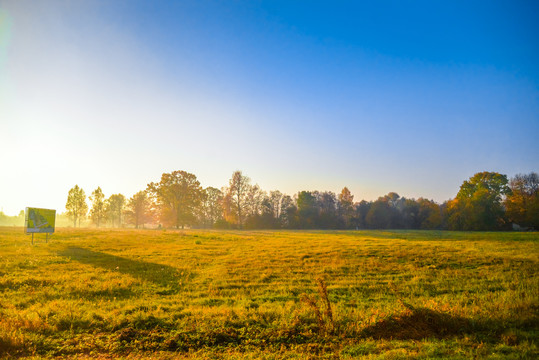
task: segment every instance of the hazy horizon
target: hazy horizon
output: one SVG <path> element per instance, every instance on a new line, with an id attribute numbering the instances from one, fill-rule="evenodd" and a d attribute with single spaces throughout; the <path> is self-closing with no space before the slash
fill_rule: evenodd
<path id="1" fill-rule="evenodd" d="M 442 202 L 455 196 L 462 182 L 479 171 L 494 171 L 510 176 L 539 170 L 539 4 L 532 1 L 500 2 L 453 2 L 449 4 L 380 2 L 370 4 L 350 2 L 235 2 L 227 4 L 213 1 L 147 2 L 65 1 L 32 2 L 0 1 L 0 159 L 3 167 L 0 179 L 0 210 L 11 216 L 28 206 L 51 208 L 64 213 L 68 190 L 77 184 L 89 194 L 100 185 L 106 196 L 119 192 L 129 197 L 165 173 L 180 169 L 195 174 L 203 186 L 224 187 L 235 170 L 240 170 L 265 191 L 276 190 L 292 195 L 302 190 L 339 191 L 346 185 L 357 199 L 373 200 L 392 191 L 410 199 L 422 197 Z"/>

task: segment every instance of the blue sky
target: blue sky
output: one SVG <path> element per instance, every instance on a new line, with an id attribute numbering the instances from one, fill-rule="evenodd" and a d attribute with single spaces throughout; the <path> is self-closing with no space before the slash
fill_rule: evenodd
<path id="1" fill-rule="evenodd" d="M 107 195 L 120 192 L 129 197 L 165 172 L 184 170 L 195 173 L 204 186 L 224 187 L 233 171 L 239 169 L 266 190 L 278 189 L 289 194 L 302 190 L 329 190 L 337 192 L 347 185 L 357 199 L 372 200 L 393 190 L 404 197 L 426 197 L 441 202 L 455 196 L 461 183 L 478 171 L 497 171 L 511 176 L 539 170 L 539 3 L 532 1 L 483 1 L 479 2 L 325 1 L 50 1 L 46 2 L 0 1 L 0 159 L 4 165 L 0 185 L 0 208 L 12 215 L 27 206 L 50 207 L 63 212 L 68 190 L 77 183 L 88 194 L 99 185 Z"/>

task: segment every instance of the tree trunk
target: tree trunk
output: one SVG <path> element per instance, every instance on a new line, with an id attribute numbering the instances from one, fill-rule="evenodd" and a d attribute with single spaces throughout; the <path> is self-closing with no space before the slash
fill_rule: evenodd
<path id="1" fill-rule="evenodd" d="M 239 228 L 242 229 L 242 219 L 241 208 L 238 204 L 238 216 Z"/>

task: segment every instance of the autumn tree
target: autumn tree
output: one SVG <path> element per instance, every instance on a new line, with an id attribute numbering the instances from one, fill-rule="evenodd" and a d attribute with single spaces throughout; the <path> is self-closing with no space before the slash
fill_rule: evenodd
<path id="1" fill-rule="evenodd" d="M 251 191 L 250 179 L 246 176 L 243 175 L 241 171 L 235 171 L 229 181 L 229 186 L 227 189 L 227 195 L 228 199 L 231 203 L 230 211 L 232 211 L 236 218 L 239 228 L 242 229 L 244 221 L 247 211 L 247 207 L 248 203 L 247 199 L 250 189 Z"/>
<path id="2" fill-rule="evenodd" d="M 393 213 L 394 219 L 393 226 L 399 226 L 406 229 L 437 229 L 442 227 L 442 213 L 439 205 L 433 201 L 422 198 L 417 200 L 413 199 L 399 198 L 392 206 L 398 211 Z"/>
<path id="3" fill-rule="evenodd" d="M 266 192 L 260 191 L 257 185 L 255 185 L 253 193 L 258 196 L 249 196 L 247 197 L 257 205 L 249 212 L 249 216 L 245 220 L 245 228 L 250 229 L 273 229 L 281 227 L 280 222 L 274 215 L 274 211 L 272 203 Z"/>
<path id="4" fill-rule="evenodd" d="M 173 171 L 175 172 L 162 174 L 160 183 L 150 183 L 147 188 L 148 192 L 155 200 L 159 208 L 161 221 L 165 224 L 174 226 L 178 228 L 195 223 L 197 209 L 200 204 L 202 196 L 202 188 L 195 175 L 184 171 Z"/>
<path id="5" fill-rule="evenodd" d="M 113 194 L 107 199 L 105 207 L 107 216 L 111 222 L 113 228 L 116 223 L 118 228 L 122 227 L 122 217 L 125 205 L 125 196 L 121 194 Z"/>
<path id="6" fill-rule="evenodd" d="M 338 212 L 340 217 L 341 217 L 345 227 L 349 229 L 352 225 L 352 220 L 354 216 L 354 205 L 353 200 L 354 196 L 353 196 L 348 188 L 344 187 L 338 197 Z"/>
<path id="7" fill-rule="evenodd" d="M 246 208 L 245 215 L 247 216 L 260 215 L 264 212 L 263 207 L 264 202 L 267 200 L 267 195 L 265 191 L 261 190 L 257 183 L 255 186 L 250 186 L 247 192 L 245 199 L 245 210 Z"/>
<path id="8" fill-rule="evenodd" d="M 370 205 L 367 213 L 365 216 L 365 224 L 367 228 L 380 229 L 399 228 L 403 227 L 403 220 L 402 213 L 406 205 L 406 199 L 402 198 L 395 192 L 390 192 L 386 196 L 380 197 Z"/>
<path id="9" fill-rule="evenodd" d="M 419 216 L 420 206 L 418 202 L 414 199 L 409 199 L 403 198 L 403 201 L 398 204 L 402 206 L 398 210 L 398 215 L 399 219 L 398 223 L 405 229 L 419 229 L 421 225 L 421 220 Z"/>
<path id="10" fill-rule="evenodd" d="M 223 195 L 222 191 L 216 188 L 212 187 L 208 187 L 202 191 L 202 198 L 200 210 L 200 221 L 204 227 L 212 227 L 219 220 L 223 218 Z"/>
<path id="11" fill-rule="evenodd" d="M 100 187 L 94 190 L 89 198 L 92 203 L 92 207 L 90 211 L 90 217 L 97 227 L 99 227 L 102 220 L 106 218 L 105 205 L 105 197 Z"/>
<path id="12" fill-rule="evenodd" d="M 510 194 L 511 190 L 508 186 L 507 176 L 494 172 L 482 172 L 476 174 L 462 184 L 456 198 L 448 202 L 447 206 L 448 224 L 451 230 L 498 230 L 504 227 L 506 222 L 504 217 L 505 213 L 502 203 L 504 196 Z"/>
<path id="13" fill-rule="evenodd" d="M 505 205 L 507 215 L 510 221 L 524 227 L 531 227 L 539 229 L 539 175 L 534 172 L 527 174 L 518 174 L 511 178 L 509 185 L 511 192 L 506 198 L 504 203 Z"/>
<path id="14" fill-rule="evenodd" d="M 418 224 L 420 229 L 439 229 L 443 226 L 443 222 L 442 211 L 439 204 L 431 200 L 421 198 L 417 200 L 419 207 L 417 215 L 418 219 Z"/>
<path id="15" fill-rule="evenodd" d="M 365 217 L 365 222 L 367 227 L 373 229 L 387 229 L 392 227 L 392 210 L 390 205 L 388 201 L 384 200 L 383 198 L 379 198 L 377 201 L 373 202 L 369 208 L 369 210 Z"/>
<path id="16" fill-rule="evenodd" d="M 268 200 L 272 210 L 273 216 L 277 219 L 279 219 L 281 215 L 282 211 L 282 207 L 281 207 L 283 196 L 284 196 L 280 191 L 276 190 L 277 191 L 270 191 L 269 197 Z"/>
<path id="17" fill-rule="evenodd" d="M 236 208 L 233 202 L 232 195 L 227 186 L 222 188 L 223 197 L 222 201 L 223 223 L 219 226 L 223 228 L 227 228 L 231 224 L 237 224 L 238 222 L 236 212 L 235 210 Z"/>
<path id="18" fill-rule="evenodd" d="M 361 201 L 355 205 L 355 212 L 356 226 L 359 228 L 367 228 L 366 219 L 367 214 L 370 210 L 372 203 L 365 200 Z"/>
<path id="19" fill-rule="evenodd" d="M 151 201 L 146 191 L 139 191 L 130 198 L 127 203 L 127 208 L 125 212 L 126 217 L 129 222 L 134 225 L 137 230 L 141 224 L 143 226 L 151 220 Z"/>
<path id="20" fill-rule="evenodd" d="M 291 219 L 289 219 L 289 215 L 293 207 L 294 211 L 295 209 L 294 200 L 288 195 L 284 194 L 277 190 L 273 191 L 270 191 L 269 195 L 266 199 L 267 204 L 272 214 L 276 221 L 276 227 L 290 227 Z"/>
<path id="21" fill-rule="evenodd" d="M 339 220 L 337 212 L 338 203 L 336 193 L 329 191 L 322 192 L 317 192 L 317 197 L 318 217 L 314 227 L 325 229 L 336 228 L 342 228 L 342 224 L 339 224 Z"/>
<path id="22" fill-rule="evenodd" d="M 318 192 L 302 191 L 297 194 L 297 199 L 296 201 L 297 205 L 298 227 L 303 228 L 315 228 L 317 223 L 319 211 L 317 200 Z"/>
<path id="23" fill-rule="evenodd" d="M 66 208 L 68 216 L 73 220 L 73 225 L 75 228 L 78 220 L 80 228 L 80 222 L 86 215 L 88 211 L 88 207 L 86 201 L 86 196 L 84 190 L 76 185 L 71 189 L 69 190 L 66 204 Z"/>

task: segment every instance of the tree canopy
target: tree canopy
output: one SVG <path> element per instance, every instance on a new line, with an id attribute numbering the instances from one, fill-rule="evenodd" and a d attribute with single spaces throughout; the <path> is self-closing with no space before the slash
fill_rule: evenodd
<path id="1" fill-rule="evenodd" d="M 148 196 L 147 191 L 139 191 L 130 198 L 127 203 L 126 217 L 129 222 L 134 225 L 137 229 L 152 220 L 151 202 Z"/>
<path id="2" fill-rule="evenodd" d="M 161 181 L 157 183 L 151 182 L 147 187 L 148 193 L 153 197 L 159 208 L 159 218 L 162 223 L 167 226 L 174 226 L 178 228 L 193 224 L 196 218 L 196 210 L 202 199 L 202 189 L 200 184 L 195 175 L 184 171 L 174 171 L 171 173 L 166 173 L 162 174 Z"/>
<path id="3" fill-rule="evenodd" d="M 96 190 L 94 190 L 89 198 L 92 203 L 92 207 L 90 211 L 90 216 L 92 220 L 98 228 L 100 226 L 101 222 L 105 219 L 106 215 L 105 208 L 105 196 L 99 186 Z"/>
<path id="4" fill-rule="evenodd" d="M 505 213 L 502 203 L 504 196 L 511 193 L 508 183 L 507 176 L 494 172 L 482 172 L 476 174 L 462 184 L 456 198 L 448 203 L 448 221 L 450 229 L 459 230 L 499 230 L 504 228 L 507 224 Z"/>
<path id="5" fill-rule="evenodd" d="M 247 210 L 248 202 L 247 204 L 247 199 L 250 189 L 251 191 L 250 179 L 246 176 L 243 175 L 241 171 L 235 171 L 229 181 L 229 186 L 227 190 L 227 195 L 228 199 L 231 203 L 230 210 L 231 213 L 235 218 L 240 229 L 243 227 L 244 220 Z"/>
<path id="6" fill-rule="evenodd" d="M 507 197 L 504 203 L 506 208 L 507 216 L 509 220 L 523 227 L 531 227 L 539 229 L 539 175 L 533 172 L 529 174 L 518 174 L 510 180 L 509 185 L 511 192 Z"/>
<path id="7" fill-rule="evenodd" d="M 177 227 L 203 227 L 264 229 L 269 228 L 312 229 L 440 229 L 463 230 L 507 230 L 515 223 L 524 229 L 539 229 L 539 176 L 535 173 L 517 175 L 509 180 L 506 175 L 493 172 L 479 172 L 463 182 L 455 197 L 441 204 L 425 198 L 414 199 L 402 197 L 395 192 L 390 192 L 374 201 L 364 201 L 354 202 L 354 197 L 348 187 L 343 187 L 338 195 L 331 191 L 301 191 L 291 196 L 276 190 L 266 192 L 257 185 L 251 185 L 251 180 L 240 171 L 234 171 L 227 186 L 221 189 L 210 187 L 203 189 L 195 175 L 183 170 L 162 174 L 160 181 L 148 184 L 146 190 L 135 193 L 127 202 L 123 194 L 113 194 L 107 200 L 99 187 L 93 191 L 90 198 L 92 202 L 91 219 L 98 227 L 103 221 L 107 225 L 120 227 L 126 224 L 136 227 L 150 223 L 154 226 Z M 87 213 L 84 191 L 76 185 L 69 193 L 66 207 L 75 227 Z"/>
<path id="8" fill-rule="evenodd" d="M 76 227 L 78 221 L 80 227 L 80 222 L 86 215 L 88 211 L 88 207 L 86 201 L 86 196 L 84 190 L 77 185 L 76 185 L 71 189 L 69 190 L 66 204 L 66 208 L 68 216 L 73 220 L 73 226 Z"/>

